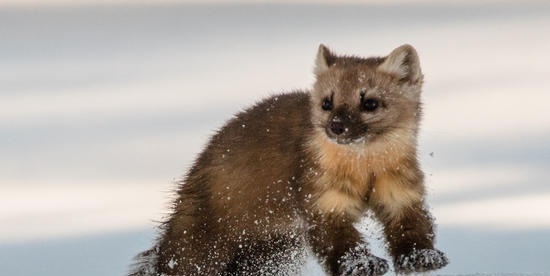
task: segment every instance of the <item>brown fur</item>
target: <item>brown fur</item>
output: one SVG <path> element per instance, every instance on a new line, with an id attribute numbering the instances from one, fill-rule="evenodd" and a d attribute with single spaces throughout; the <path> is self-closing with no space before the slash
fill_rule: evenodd
<path id="1" fill-rule="evenodd" d="M 423 177 L 416 158 L 416 137 L 420 113 L 420 92 L 422 77 L 416 53 L 412 47 L 406 45 L 395 50 L 387 58 L 336 57 L 324 46 L 320 47 L 316 63 L 317 81 L 312 92 L 295 92 L 271 97 L 238 114 L 215 135 L 180 185 L 171 215 L 164 224 L 156 247 L 140 257 L 142 264 L 130 275 L 148 275 L 146 271 L 167 275 L 188 275 L 293 274 L 298 270 L 288 269 L 287 264 L 301 259 L 304 246 L 308 245 L 331 275 L 346 274 L 345 257 L 364 258 L 370 263 L 354 270 L 371 275 L 382 274 L 385 270 L 382 261 L 371 256 L 365 246 L 358 252 L 358 246 L 366 244 L 353 225 L 370 207 L 383 224 L 391 253 L 396 262 L 420 249 L 433 249 L 433 227 L 423 201 L 424 190 Z M 376 112 L 360 111 L 365 97 L 381 100 Z M 331 133 L 331 123 L 337 120 L 346 127 L 342 134 Z M 322 103 L 329 96 L 332 100 L 332 110 L 321 110 Z M 435 264 L 430 267 L 413 267 L 414 272 L 441 267 Z M 410 272 L 404 268 L 396 267 L 397 271 Z"/>

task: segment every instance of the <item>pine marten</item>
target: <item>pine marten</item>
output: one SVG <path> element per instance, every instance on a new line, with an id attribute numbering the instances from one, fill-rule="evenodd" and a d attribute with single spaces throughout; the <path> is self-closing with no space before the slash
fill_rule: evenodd
<path id="1" fill-rule="evenodd" d="M 130 275 L 294 275 L 298 273 L 307 249 L 311 251 L 328 275 L 382 275 L 390 268 L 387 261 L 371 254 L 366 241 L 353 225 L 370 209 L 382 224 L 395 272 L 402 274 L 439 269 L 448 263 L 446 256 L 434 247 L 434 227 L 424 199 L 425 190 L 416 150 L 418 128 L 421 115 L 421 92 L 423 77 L 416 49 L 409 45 L 400 46 L 385 57 L 364 58 L 336 55 L 320 44 L 315 63 L 316 80 L 311 91 L 300 91 L 272 96 L 239 113 L 225 124 L 212 138 L 179 185 L 171 213 L 161 227 L 159 239 L 153 248 L 140 254 Z"/>

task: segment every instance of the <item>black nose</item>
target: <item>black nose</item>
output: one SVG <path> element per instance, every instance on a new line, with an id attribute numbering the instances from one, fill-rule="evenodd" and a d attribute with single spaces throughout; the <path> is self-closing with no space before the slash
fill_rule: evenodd
<path id="1" fill-rule="evenodd" d="M 330 128 L 331 132 L 335 134 L 335 135 L 339 135 L 345 132 L 346 130 L 346 129 L 343 123 L 338 121 L 332 121 L 330 124 Z"/>

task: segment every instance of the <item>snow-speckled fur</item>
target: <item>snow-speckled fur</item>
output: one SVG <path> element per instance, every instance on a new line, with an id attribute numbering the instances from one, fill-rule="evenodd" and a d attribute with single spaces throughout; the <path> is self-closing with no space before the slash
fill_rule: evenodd
<path id="1" fill-rule="evenodd" d="M 449 261 L 445 255 L 440 251 L 436 249 L 421 249 L 419 250 L 415 250 L 411 253 L 407 255 L 403 255 L 398 257 L 395 264 L 395 268 L 396 272 L 405 274 L 413 272 L 421 272 L 428 271 L 441 268 L 447 265 Z"/>
<path id="2" fill-rule="evenodd" d="M 421 111 L 420 97 L 423 78 L 416 52 L 410 45 L 403 45 L 386 57 L 363 58 L 335 55 L 322 45 L 318 52 L 315 73 L 317 79 L 311 91 L 300 91 L 273 96 L 236 115 L 213 136 L 179 186 L 172 211 L 162 226 L 158 240 L 153 249 L 138 256 L 138 264 L 131 276 L 232 275 L 288 275 L 297 273 L 304 260 L 305 247 L 309 247 L 329 275 L 381 275 L 388 270 L 387 262 L 370 254 L 364 239 L 354 225 L 370 208 L 382 225 L 389 251 L 398 270 L 405 272 L 422 271 L 441 267 L 445 262 L 429 262 L 420 252 L 434 251 L 434 227 L 424 201 L 423 174 L 417 161 L 416 144 Z M 409 266 L 413 262 L 422 264 Z"/>
<path id="3" fill-rule="evenodd" d="M 388 270 L 389 266 L 387 261 L 371 254 L 369 252 L 368 246 L 365 244 L 360 244 L 346 253 L 340 260 L 341 265 L 340 270 L 340 275 L 351 276 L 376 276 L 385 274 Z"/>

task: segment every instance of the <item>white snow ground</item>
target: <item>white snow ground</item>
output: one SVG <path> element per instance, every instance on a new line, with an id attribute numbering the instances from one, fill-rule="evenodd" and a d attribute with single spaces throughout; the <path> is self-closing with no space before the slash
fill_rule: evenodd
<path id="1" fill-rule="evenodd" d="M 550 264 L 547 259 L 550 244 L 550 143 L 549 73 L 550 55 L 550 3 L 493 1 L 488 4 L 424 1 L 420 4 L 382 4 L 378 1 L 370 4 L 317 5 L 269 4 L 195 4 L 40 6 L 14 7 L 0 3 L 0 177 L 0 275 L 122 275 L 127 268 L 133 255 L 149 246 L 154 236 L 153 228 L 165 212 L 173 180 L 181 176 L 210 134 L 236 111 L 271 93 L 309 87 L 312 82 L 311 68 L 318 43 L 325 43 L 337 52 L 364 55 L 384 55 L 402 43 L 411 43 L 419 51 L 426 79 L 424 94 L 425 116 L 420 142 L 421 158 L 427 176 L 432 210 L 439 224 L 438 247 L 449 254 L 452 263 L 439 274 L 550 275 Z M 310 262 L 304 275 L 320 275 L 318 267 Z"/>

